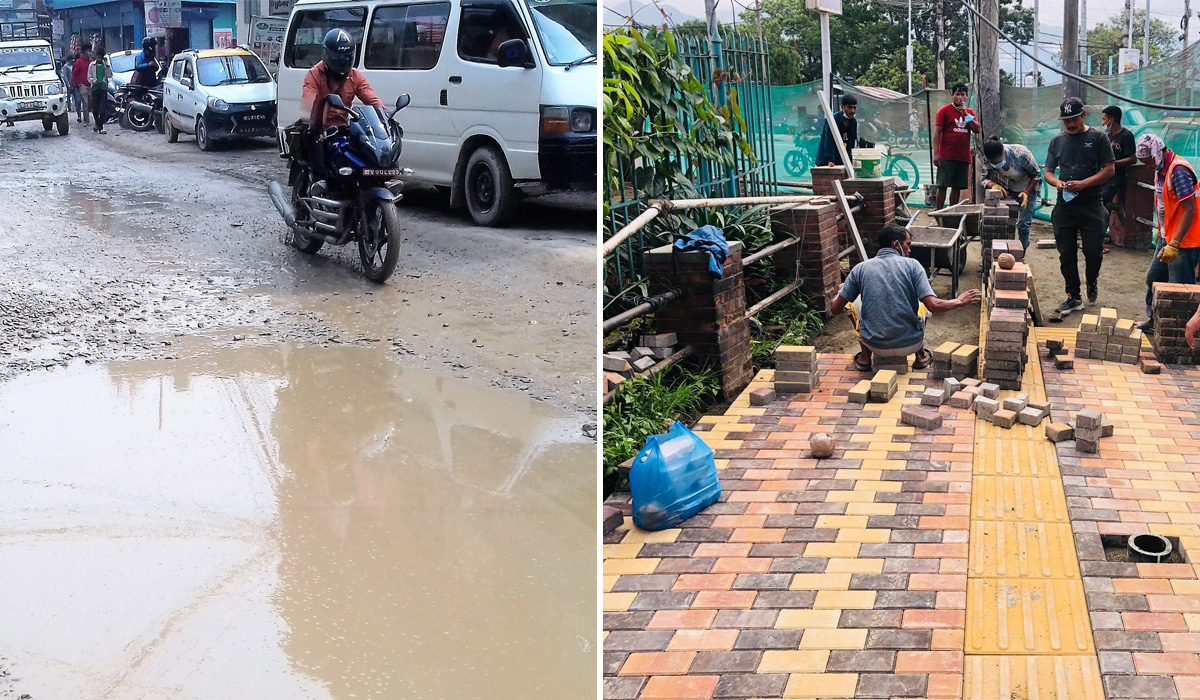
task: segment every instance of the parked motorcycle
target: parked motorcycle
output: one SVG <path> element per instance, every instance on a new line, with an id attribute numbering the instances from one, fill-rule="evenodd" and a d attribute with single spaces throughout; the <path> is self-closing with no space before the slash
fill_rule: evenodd
<path id="1" fill-rule="evenodd" d="M 127 91 L 121 116 L 121 125 L 126 128 L 141 132 L 157 129 L 161 134 L 164 129 L 162 120 L 163 102 L 163 89 L 161 83 L 155 87 L 129 86 L 123 89 Z"/>
<path id="2" fill-rule="evenodd" d="M 344 245 L 352 241 L 357 243 L 365 275 L 371 282 L 382 283 L 391 276 L 397 264 L 400 242 L 399 215 L 395 204 L 401 199 L 401 170 L 397 165 L 401 151 L 403 132 L 395 116 L 410 103 L 409 94 L 398 97 L 395 110 L 390 113 L 378 107 L 360 105 L 348 110 L 339 95 L 328 95 L 326 102 L 330 107 L 348 113 L 349 124 L 329 128 L 319 137 L 316 145 L 324 155 L 324 172 L 316 173 L 307 146 L 306 125 L 298 123 L 286 128 L 281 136 L 281 156 L 289 160 L 289 193 L 279 182 L 271 182 L 268 189 L 271 199 L 289 227 L 285 242 L 306 254 L 316 254 L 324 244 Z"/>

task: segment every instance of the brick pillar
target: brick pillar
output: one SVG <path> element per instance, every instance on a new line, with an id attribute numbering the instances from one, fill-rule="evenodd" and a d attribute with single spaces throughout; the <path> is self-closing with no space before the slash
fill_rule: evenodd
<path id="1" fill-rule="evenodd" d="M 1152 227 L 1137 221 L 1137 216 L 1152 221 L 1155 217 L 1155 200 L 1153 191 L 1137 184 L 1143 182 L 1154 185 L 1154 176 L 1150 169 L 1137 164 L 1128 168 L 1126 189 L 1121 195 L 1125 203 L 1126 220 L 1122 224 L 1118 218 L 1110 227 L 1111 242 L 1117 246 L 1131 248 L 1150 247 L 1152 240 Z"/>
<path id="2" fill-rule="evenodd" d="M 801 241 L 796 245 L 775 253 L 772 257 L 776 271 L 781 279 L 798 279 L 802 281 L 801 289 L 828 315 L 834 299 L 841 285 L 838 255 L 842 248 L 836 219 L 838 206 L 832 203 L 823 205 L 804 204 L 777 208 L 772 213 L 772 227 L 776 241 L 788 236 L 799 237 Z"/>
<path id="3" fill-rule="evenodd" d="M 812 178 L 814 195 L 836 197 L 836 192 L 834 188 L 834 181 L 840 181 L 844 184 L 848 176 L 846 170 L 841 166 L 824 166 L 820 167 L 811 167 L 810 172 Z M 839 239 L 840 250 L 844 250 L 851 245 L 851 238 L 846 223 L 842 222 L 837 224 Z"/>
<path id="4" fill-rule="evenodd" d="M 742 243 L 731 240 L 722 278 L 714 278 L 708 270 L 709 255 L 701 252 L 674 253 L 671 246 L 664 246 L 645 252 L 644 259 L 651 283 L 650 295 L 666 292 L 666 284 L 673 280 L 688 292 L 684 299 L 672 302 L 655 314 L 655 328 L 657 333 L 676 333 L 681 345 L 692 345 L 695 358 L 719 368 L 724 399 L 733 399 L 750 381 L 753 375 L 749 328 L 745 315 L 745 294 L 742 273 Z"/>
<path id="5" fill-rule="evenodd" d="M 878 248 L 876 237 L 883 227 L 895 220 L 895 180 L 892 176 L 882 178 L 861 178 L 849 179 L 842 183 L 848 197 L 854 192 L 863 196 L 865 207 L 854 216 L 858 231 L 869 256 L 874 256 Z"/>

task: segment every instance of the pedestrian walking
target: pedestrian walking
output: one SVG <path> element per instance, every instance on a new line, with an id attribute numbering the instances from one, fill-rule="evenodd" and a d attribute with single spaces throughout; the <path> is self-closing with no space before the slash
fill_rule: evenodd
<path id="1" fill-rule="evenodd" d="M 1136 163 L 1134 138 L 1132 132 L 1122 126 L 1123 112 L 1119 106 L 1109 105 L 1102 112 L 1102 124 L 1109 139 L 1113 150 L 1115 171 L 1114 177 L 1102 186 L 1102 196 L 1105 207 L 1111 212 L 1115 212 L 1122 223 L 1126 220 L 1123 203 L 1127 180 L 1128 167 Z"/>
<path id="2" fill-rule="evenodd" d="M 96 50 L 96 55 L 89 68 L 88 84 L 90 85 L 90 97 L 95 130 L 100 134 L 108 133 L 103 127 L 105 119 L 104 114 L 104 109 L 106 105 L 107 90 L 110 77 L 108 73 L 108 67 L 104 61 L 105 52 L 103 48 Z"/>
<path id="3" fill-rule="evenodd" d="M 858 106 L 857 99 L 851 95 L 844 95 L 841 99 L 841 109 L 833 115 L 838 134 L 848 155 L 858 145 L 858 126 L 856 115 Z M 816 162 L 818 166 L 837 165 L 843 165 L 842 158 L 835 141 L 831 127 L 827 123 L 821 133 Z"/>
<path id="4" fill-rule="evenodd" d="M 1098 296 L 1098 281 L 1103 255 L 1103 241 L 1107 225 L 1107 212 L 1102 203 L 1101 186 L 1113 177 L 1115 171 L 1113 150 L 1106 134 L 1085 124 L 1086 113 L 1083 101 L 1072 96 L 1061 103 L 1060 115 L 1065 131 L 1051 140 L 1045 164 L 1045 181 L 1059 192 L 1051 219 L 1068 299 L 1056 308 L 1061 316 L 1083 309 L 1078 266 L 1078 246 L 1081 240 L 1084 255 L 1088 303 L 1096 303 Z"/>
<path id="5" fill-rule="evenodd" d="M 1196 283 L 1196 269 L 1200 261 L 1200 217 L 1196 216 L 1195 198 L 1198 184 L 1196 171 L 1187 160 L 1167 147 L 1161 138 L 1153 134 L 1144 134 L 1137 143 L 1135 155 L 1145 166 L 1154 168 L 1156 187 L 1156 205 L 1159 224 L 1156 249 L 1147 272 L 1146 315 L 1151 317 L 1154 282 L 1166 282 L 1191 285 Z M 1152 332 L 1152 325 L 1147 321 L 1137 325 L 1145 332 Z"/>
<path id="6" fill-rule="evenodd" d="M 72 66 L 72 95 L 75 101 L 77 116 L 77 121 L 87 125 L 90 121 L 90 94 L 89 71 L 92 60 L 91 49 L 91 44 L 84 43 Z"/>
<path id="7" fill-rule="evenodd" d="M 59 70 L 59 76 L 63 83 L 66 93 L 66 98 L 65 111 L 69 115 L 74 97 L 73 93 L 74 81 L 73 82 L 72 68 L 76 55 L 69 53 L 64 53 L 62 66 Z"/>
<path id="8" fill-rule="evenodd" d="M 936 115 L 933 132 L 934 164 L 937 168 L 936 184 L 936 208 L 941 210 L 946 204 L 946 189 L 950 189 L 951 205 L 958 203 L 962 193 L 969 185 L 971 154 L 971 133 L 980 133 L 981 129 L 973 111 L 966 106 L 968 92 L 965 84 L 960 83 L 953 86 L 951 103 L 940 108 Z"/>
<path id="9" fill-rule="evenodd" d="M 1042 172 L 1031 151 L 1021 144 L 1004 144 L 999 137 L 991 137 L 983 143 L 986 168 L 983 184 L 986 188 L 999 189 L 1004 197 L 1017 200 L 1020 207 L 1017 224 L 1017 230 L 1022 245 L 1028 249 L 1033 214 L 1037 207 L 1037 196 L 1042 186 Z"/>

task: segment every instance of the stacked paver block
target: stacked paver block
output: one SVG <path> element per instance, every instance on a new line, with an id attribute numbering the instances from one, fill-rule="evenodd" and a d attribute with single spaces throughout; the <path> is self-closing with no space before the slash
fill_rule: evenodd
<path id="1" fill-rule="evenodd" d="M 906 356 L 881 356 L 876 353 L 872 355 L 872 371 L 890 370 L 902 375 L 907 374 L 909 369 L 908 360 Z"/>
<path id="2" fill-rule="evenodd" d="M 983 375 L 985 381 L 995 384 L 1004 389 L 1013 390 L 1020 389 L 1023 375 L 1028 358 L 1026 350 L 1029 330 L 1029 310 L 997 307 L 990 310 L 984 348 Z"/>
<path id="3" fill-rule="evenodd" d="M 992 266 L 996 260 L 1004 253 L 1009 253 L 1019 262 L 1024 262 L 1025 250 L 1019 240 L 1011 239 L 997 239 L 991 241 L 983 250 L 985 280 L 990 278 L 990 274 Z"/>
<path id="4" fill-rule="evenodd" d="M 771 211 L 772 230 L 777 242 L 789 237 L 800 239 L 797 244 L 780 250 L 771 257 L 780 280 L 800 279 L 803 291 L 828 315 L 841 284 L 838 254 L 844 247 L 839 240 L 837 220 L 838 206 L 832 203 L 826 204 L 795 204 L 781 205 Z"/>
<path id="5" fill-rule="evenodd" d="M 1105 307 L 1101 309 L 1099 314 L 1084 314 L 1076 338 L 1075 356 L 1084 359 L 1094 359 L 1131 364 L 1136 364 L 1138 360 L 1142 341 L 1142 331 L 1134 327 L 1134 322 L 1127 319 L 1119 319 L 1114 309 Z"/>
<path id="6" fill-rule="evenodd" d="M 978 362 L 979 350 L 977 346 L 950 342 L 946 342 L 931 351 L 930 377 L 934 379 L 944 379 L 953 378 L 961 381 L 967 378 L 973 378 L 978 372 Z"/>
<path id="7" fill-rule="evenodd" d="M 1184 330 L 1187 322 L 1200 304 L 1200 285 L 1187 285 L 1163 283 L 1155 283 L 1153 293 L 1152 320 L 1154 329 L 1151 344 L 1159 361 L 1166 364 L 1184 364 L 1191 365 L 1200 364 L 1200 348 L 1193 350 L 1188 346 L 1184 337 Z"/>
<path id="8" fill-rule="evenodd" d="M 778 394 L 808 393 L 819 388 L 818 356 L 814 346 L 779 346 L 775 352 L 775 360 L 774 389 Z"/>
<path id="9" fill-rule="evenodd" d="M 898 391 L 898 384 L 897 373 L 892 370 L 881 370 L 876 373 L 874 377 L 870 382 L 870 400 L 877 402 L 887 402 L 891 400 Z"/>
<path id="10" fill-rule="evenodd" d="M 1101 413 L 1093 409 L 1084 409 L 1077 413 L 1073 429 L 1076 451 L 1094 454 L 1098 452 L 1099 441 L 1103 435 L 1103 417 Z"/>
<path id="11" fill-rule="evenodd" d="M 749 328 L 746 318 L 745 293 L 742 276 L 742 244 L 738 241 L 729 241 L 729 249 L 720 278 L 714 278 L 709 269 L 709 256 L 701 251 L 677 252 L 669 244 L 644 253 L 647 275 L 651 280 L 650 295 L 660 294 L 677 285 L 682 286 L 687 294 L 684 298 L 667 305 L 655 313 L 655 327 L 661 333 L 676 333 L 679 344 L 693 347 L 693 357 L 718 369 L 721 374 L 722 396 L 727 399 L 735 398 L 751 380 L 753 372 Z"/>
<path id="12" fill-rule="evenodd" d="M 985 194 L 984 208 L 980 228 L 980 236 L 983 254 L 984 278 L 988 278 L 993 260 L 1003 252 L 1007 252 L 1007 241 L 1016 239 L 1015 217 L 1011 214 L 1015 207 L 1015 202 L 1002 201 L 999 190 L 988 190 Z M 1003 242 L 1006 244 L 999 251 L 993 246 L 993 242 Z"/>

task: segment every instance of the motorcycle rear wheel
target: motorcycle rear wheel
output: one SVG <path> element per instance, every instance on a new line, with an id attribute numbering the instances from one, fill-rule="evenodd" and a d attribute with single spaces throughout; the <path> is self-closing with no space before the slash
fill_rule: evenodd
<path id="1" fill-rule="evenodd" d="M 358 232 L 358 246 L 365 276 L 373 282 L 382 284 L 392 275 L 397 265 L 400 245 L 400 230 L 399 215 L 393 201 L 373 200 L 367 206 L 361 220 L 367 228 Z"/>
<path id="2" fill-rule="evenodd" d="M 148 111 L 138 110 L 127 108 L 122 116 L 122 126 L 139 132 L 143 132 L 148 131 L 154 128 L 152 112 Z"/>

